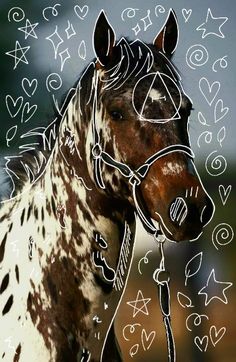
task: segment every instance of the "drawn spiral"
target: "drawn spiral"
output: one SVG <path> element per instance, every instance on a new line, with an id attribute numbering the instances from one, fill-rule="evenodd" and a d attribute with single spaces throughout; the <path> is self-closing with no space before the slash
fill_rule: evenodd
<path id="1" fill-rule="evenodd" d="M 51 90 L 55 90 L 53 91 L 60 89 L 60 88 L 62 85 L 62 80 L 59 74 L 57 73 L 52 73 L 47 77 L 46 82 L 46 87 L 49 92 L 51 92 Z"/>
<path id="2" fill-rule="evenodd" d="M 161 5 L 157 5 L 155 8 L 155 14 L 157 18 L 158 16 L 158 14 L 162 14 L 165 13 L 165 8 Z"/>
<path id="3" fill-rule="evenodd" d="M 188 50 L 186 54 L 186 62 L 188 66 L 192 69 L 196 69 L 196 67 L 198 67 L 202 66 L 208 62 L 209 57 L 207 49 L 203 46 L 199 44 L 194 44 L 196 45 L 192 45 Z"/>
<path id="4" fill-rule="evenodd" d="M 216 249 L 218 250 L 218 246 L 224 246 L 228 244 L 233 240 L 234 234 L 233 228 L 228 224 L 226 223 L 219 223 L 214 229 L 212 235 L 212 242 Z"/>
<path id="5" fill-rule="evenodd" d="M 210 153 L 207 158 L 205 164 L 206 171 L 207 171 L 209 175 L 214 176 L 218 176 L 222 174 L 223 174 L 227 167 L 227 162 L 224 156 L 222 155 L 216 155 L 214 158 L 213 155 L 218 151 L 214 151 Z"/>
<path id="6" fill-rule="evenodd" d="M 23 10 L 19 7 L 15 7 L 11 8 L 8 12 L 8 20 L 10 23 L 11 19 L 16 22 L 20 22 L 21 21 L 25 18 L 25 14 Z"/>

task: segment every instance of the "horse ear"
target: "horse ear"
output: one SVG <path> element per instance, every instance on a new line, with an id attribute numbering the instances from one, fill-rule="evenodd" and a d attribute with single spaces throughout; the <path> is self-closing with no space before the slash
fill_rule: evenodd
<path id="1" fill-rule="evenodd" d="M 171 9 L 170 10 L 167 19 L 163 27 L 159 33 L 155 38 L 153 42 L 154 45 L 159 49 L 169 56 L 172 56 L 177 46 L 179 34 L 178 25 L 176 16 L 175 12 Z"/>
<path id="2" fill-rule="evenodd" d="M 111 56 L 113 47 L 115 43 L 115 33 L 112 27 L 108 21 L 106 16 L 103 10 L 102 10 L 99 15 L 95 24 L 94 34 L 93 37 L 93 41 L 95 53 L 99 62 L 101 66 L 105 66 L 108 60 L 109 60 L 109 56 Z"/>

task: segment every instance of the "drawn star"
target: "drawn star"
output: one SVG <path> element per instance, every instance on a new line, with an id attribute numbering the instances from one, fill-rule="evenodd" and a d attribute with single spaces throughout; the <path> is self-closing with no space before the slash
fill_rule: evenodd
<path id="1" fill-rule="evenodd" d="M 152 22 L 150 16 L 150 9 L 149 11 L 148 9 L 147 14 L 145 17 L 141 18 L 141 20 L 144 24 L 144 31 L 146 31 L 152 24 Z"/>
<path id="2" fill-rule="evenodd" d="M 209 35 L 214 35 L 221 38 L 225 38 L 225 36 L 221 30 L 222 26 L 227 22 L 228 18 L 229 17 L 215 17 L 213 16 L 210 8 L 208 8 L 207 14 L 205 22 L 200 25 L 195 29 L 198 31 L 202 31 L 202 37 L 203 39 Z"/>
<path id="3" fill-rule="evenodd" d="M 127 302 L 127 304 L 133 308 L 133 318 L 140 312 L 146 315 L 149 315 L 148 308 L 147 310 L 147 305 L 151 300 L 151 298 L 144 298 L 144 297 L 141 290 L 139 290 L 136 297 L 136 300 Z"/>
<path id="4" fill-rule="evenodd" d="M 38 38 L 36 34 L 34 29 L 38 26 L 39 23 L 35 23 L 33 24 L 28 20 L 30 19 L 26 19 L 26 23 L 24 27 L 20 27 L 17 29 L 25 33 L 25 39 L 26 39 L 30 36 L 37 39 Z M 31 30 L 28 30 L 29 29 Z"/>
<path id="5" fill-rule="evenodd" d="M 10 56 L 14 58 L 15 62 L 14 68 L 12 69 L 16 69 L 16 68 L 20 61 L 26 64 L 29 64 L 27 59 L 25 55 L 28 51 L 30 48 L 30 46 L 22 47 L 21 46 L 18 40 L 17 42 L 16 40 L 15 45 L 15 49 L 11 51 L 5 53 L 5 54 Z M 19 52 L 19 56 L 18 54 Z"/>
<path id="6" fill-rule="evenodd" d="M 229 303 L 228 302 L 225 292 L 228 288 L 229 288 L 234 284 L 231 282 L 225 282 L 217 281 L 215 275 L 215 271 L 213 268 L 207 280 L 207 284 L 197 293 L 200 295 L 205 295 L 205 306 L 207 306 L 213 299 L 217 299 L 224 303 L 225 304 Z"/>

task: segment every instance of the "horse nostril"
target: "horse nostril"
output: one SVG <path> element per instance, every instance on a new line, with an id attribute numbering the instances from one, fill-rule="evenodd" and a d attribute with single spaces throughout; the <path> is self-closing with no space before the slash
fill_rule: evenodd
<path id="1" fill-rule="evenodd" d="M 203 225 L 206 225 L 211 219 L 213 215 L 214 211 L 214 206 L 212 200 L 208 197 L 207 197 L 205 206 L 203 208 L 200 215 L 200 220 Z"/>
<path id="2" fill-rule="evenodd" d="M 178 197 L 170 204 L 169 213 L 170 218 L 173 222 L 178 223 L 179 227 L 182 224 L 186 217 L 188 213 L 188 209 L 187 205 L 185 201 L 182 197 Z"/>

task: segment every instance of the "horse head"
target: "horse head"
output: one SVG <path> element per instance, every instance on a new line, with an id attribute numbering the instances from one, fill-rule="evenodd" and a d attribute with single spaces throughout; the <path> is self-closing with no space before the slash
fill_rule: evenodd
<path id="1" fill-rule="evenodd" d="M 178 43 L 178 26 L 174 12 L 171 9 L 164 26 L 151 44 L 146 44 L 138 39 L 132 42 L 122 37 L 117 43 L 115 32 L 102 11 L 98 17 L 94 31 L 94 49 L 97 57 L 95 65 L 95 73 L 97 77 L 97 84 L 94 117 L 96 121 L 97 133 L 100 139 L 101 148 L 116 161 L 115 166 L 120 164 L 125 165 L 131 170 L 138 170 L 149 161 L 149 167 L 145 169 L 145 174 L 139 185 L 139 199 L 151 219 L 158 223 L 161 230 L 169 240 L 178 241 L 196 239 L 201 233 L 203 227 L 211 220 L 214 210 L 214 205 L 204 188 L 193 161 L 193 154 L 190 147 L 188 129 L 192 103 L 189 98 L 184 92 L 177 71 L 170 60 Z M 105 191 L 119 198 L 126 198 L 134 207 L 135 203 L 132 194 L 132 188 L 129 180 L 122 175 L 122 167 L 111 167 L 111 163 L 105 162 L 100 165 Z"/>

